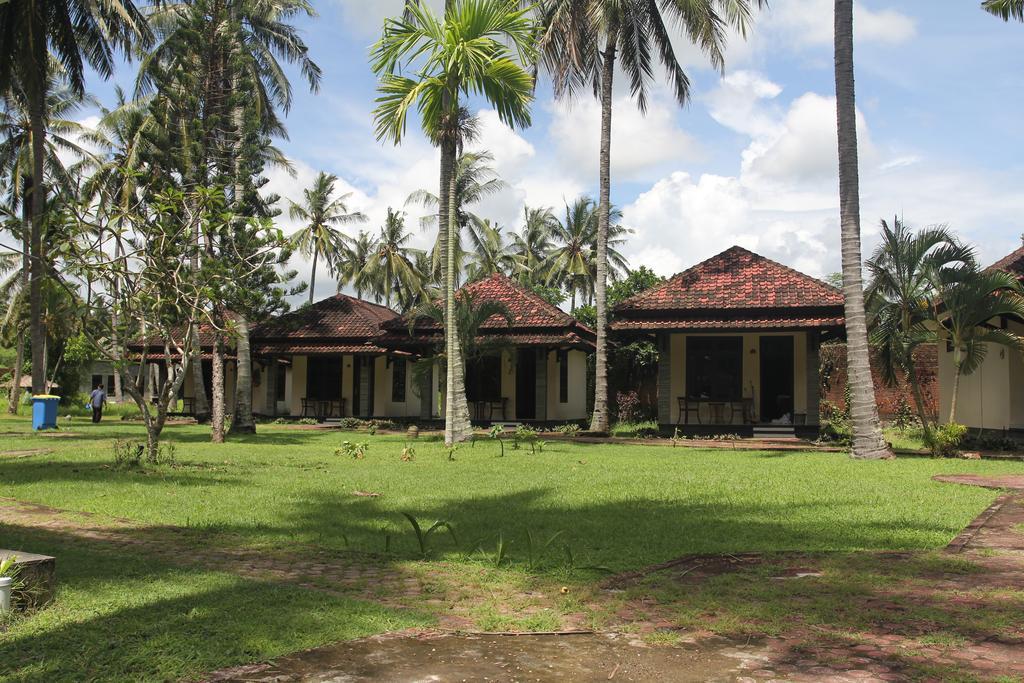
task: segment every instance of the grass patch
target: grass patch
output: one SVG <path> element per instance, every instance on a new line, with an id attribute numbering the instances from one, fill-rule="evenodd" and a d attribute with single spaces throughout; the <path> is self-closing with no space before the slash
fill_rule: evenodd
<path id="1" fill-rule="evenodd" d="M 212 670 L 273 657 L 327 642 L 356 638 L 375 633 L 431 623 L 426 616 L 410 612 L 398 612 L 373 604 L 289 586 L 247 580 L 233 575 L 197 569 L 173 568 L 130 553 L 109 551 L 44 531 L 2 528 L 3 543 L 35 549 L 58 556 L 59 590 L 55 604 L 37 613 L 14 617 L 0 634 L 0 679 L 7 681 L 166 680 L 192 679 Z"/>

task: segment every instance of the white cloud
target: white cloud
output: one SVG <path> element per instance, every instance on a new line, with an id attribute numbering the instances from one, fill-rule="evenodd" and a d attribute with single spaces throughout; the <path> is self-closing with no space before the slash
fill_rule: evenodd
<path id="1" fill-rule="evenodd" d="M 738 161 L 738 175 L 693 175 L 679 170 L 663 177 L 624 208 L 624 222 L 637 231 L 626 252 L 632 262 L 646 264 L 667 276 L 737 244 L 818 277 L 839 270 L 839 219 L 834 98 L 806 92 L 781 109 L 777 101 L 781 91 L 769 81 L 751 72 L 726 77 L 720 89 L 706 98 L 713 118 L 751 139 Z M 864 115 L 859 114 L 863 251 L 867 255 L 876 243 L 878 219 L 896 214 L 918 226 L 945 223 L 978 246 L 983 261 L 990 262 L 1016 247 L 1019 228 L 1010 218 L 1024 213 L 1024 193 L 1010 173 L 1002 174 L 930 160 L 912 150 L 893 150 L 872 140 Z"/>
<path id="2" fill-rule="evenodd" d="M 834 21 L 834 3 L 830 0 L 789 0 L 785 2 L 773 3 L 770 11 L 764 15 L 764 28 L 777 33 L 788 43 L 799 46 L 827 45 L 833 43 Z M 859 42 L 872 42 L 896 45 L 906 43 L 916 35 L 916 22 L 910 17 L 893 8 L 873 9 L 858 1 L 855 5 L 854 24 L 855 39 Z"/>
<path id="3" fill-rule="evenodd" d="M 679 107 L 659 88 L 653 93 L 646 115 L 640 112 L 635 103 L 628 95 L 616 96 L 613 101 L 612 152 L 612 175 L 621 181 L 652 179 L 665 170 L 666 165 L 695 160 L 702 156 L 698 143 L 678 125 Z M 592 181 L 597 178 L 601 119 L 599 103 L 592 97 L 571 102 L 557 102 L 553 107 L 548 136 L 564 171 L 579 180 Z"/>
<path id="4" fill-rule="evenodd" d="M 346 28 L 353 29 L 355 33 L 366 35 L 378 35 L 382 29 L 385 18 L 401 16 L 406 0 L 333 0 L 341 9 Z M 435 13 L 440 13 L 444 7 L 443 0 L 428 0 L 427 3 Z"/>

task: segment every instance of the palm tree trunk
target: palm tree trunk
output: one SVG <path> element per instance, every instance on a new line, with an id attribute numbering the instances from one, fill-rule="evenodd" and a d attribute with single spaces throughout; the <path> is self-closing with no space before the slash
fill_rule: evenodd
<path id="1" fill-rule="evenodd" d="M 870 366 L 861 264 L 859 185 L 853 50 L 853 0 L 835 0 L 835 67 L 840 197 L 842 265 L 848 352 L 848 379 L 851 390 L 851 419 L 853 431 L 852 458 L 873 459 L 893 457 L 883 438 L 874 393 L 874 387 Z"/>
<path id="2" fill-rule="evenodd" d="M 224 366 L 224 345 L 221 335 L 217 333 L 213 344 L 211 381 L 212 386 L 211 443 L 224 443 L 225 414 L 225 400 L 224 393 L 225 389 Z"/>
<path id="3" fill-rule="evenodd" d="M 607 247 L 610 216 L 610 168 L 613 80 L 617 46 L 618 28 L 614 22 L 609 28 L 602 65 L 601 98 L 601 120 L 599 198 L 596 255 L 596 280 L 595 285 L 596 315 L 595 391 L 593 412 L 590 430 L 594 432 L 607 432 L 609 427 L 607 372 L 607 292 L 608 260 Z"/>
<path id="4" fill-rule="evenodd" d="M 29 290 L 29 274 L 31 266 L 29 239 L 28 231 L 30 230 L 32 210 L 31 208 L 33 199 L 28 193 L 31 187 L 31 178 L 25 178 L 23 185 L 22 208 L 22 247 L 21 298 Z M 21 398 L 21 384 L 23 373 L 25 337 L 24 330 L 20 328 L 17 338 L 16 358 L 11 390 L 9 396 L 8 413 L 12 415 L 17 414 Z"/>
<path id="5" fill-rule="evenodd" d="M 18 412 L 18 408 L 20 403 L 22 374 L 22 370 L 24 363 L 24 347 L 25 341 L 23 332 L 19 331 L 16 339 L 17 349 L 11 389 L 9 393 L 8 413 L 15 416 Z"/>
<path id="6" fill-rule="evenodd" d="M 119 403 L 123 402 L 123 394 L 121 370 L 118 363 L 121 359 L 120 357 L 117 327 L 118 323 L 118 318 L 115 307 L 111 313 L 112 329 L 112 349 L 115 362 L 114 373 L 114 385 L 113 389 L 115 401 Z M 115 235 L 115 262 L 119 263 L 122 257 L 121 235 L 120 228 L 122 227 L 119 221 L 119 229 L 117 235 Z M 115 275 L 112 285 L 115 301 L 120 301 L 119 296 L 120 283 L 119 278 Z"/>
<path id="7" fill-rule="evenodd" d="M 464 441 L 470 436 L 472 429 L 465 393 L 463 358 L 455 311 L 456 258 L 454 253 L 458 228 L 455 183 L 455 170 L 456 147 L 454 138 L 448 138 L 442 145 L 441 175 L 447 182 L 446 198 L 447 204 L 446 242 L 447 252 L 445 259 L 445 331 L 447 355 L 445 434 L 445 444 L 449 446 Z"/>
<path id="8" fill-rule="evenodd" d="M 318 255 L 318 250 L 314 246 L 313 253 L 312 268 L 311 275 L 310 290 L 308 302 L 309 304 L 313 304 L 315 286 Z"/>
<path id="9" fill-rule="evenodd" d="M 228 434 L 251 434 L 257 432 L 252 410 L 252 371 L 250 342 L 248 321 L 243 315 L 236 315 L 238 330 L 236 345 L 237 366 L 236 377 L 236 393 L 234 414 L 230 429 Z"/>
<path id="10" fill-rule="evenodd" d="M 962 371 L 961 348 L 959 344 L 954 344 L 954 356 L 953 360 L 954 370 L 954 376 L 951 399 L 949 419 L 949 424 L 955 424 L 959 387 Z"/>
<path id="11" fill-rule="evenodd" d="M 32 201 L 32 219 L 30 225 L 30 273 L 29 277 L 30 327 L 32 367 L 32 391 L 34 395 L 45 393 L 45 380 L 46 368 L 45 349 L 46 331 L 42 317 L 42 284 L 44 277 L 42 255 L 42 236 L 45 219 L 45 199 L 44 166 L 45 142 L 45 85 L 40 84 L 36 89 L 41 91 L 31 95 L 30 112 L 30 125 L 32 138 L 33 176 Z M 43 64 L 47 57 L 43 54 Z"/>

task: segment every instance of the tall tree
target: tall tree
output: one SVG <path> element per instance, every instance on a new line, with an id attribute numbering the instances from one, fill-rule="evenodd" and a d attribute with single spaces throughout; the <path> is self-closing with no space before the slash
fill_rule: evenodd
<path id="1" fill-rule="evenodd" d="M 392 295 L 397 293 L 400 300 L 407 301 L 415 297 L 408 294 L 421 287 L 420 276 L 415 265 L 415 250 L 407 246 L 412 236 L 405 228 L 405 215 L 388 207 L 387 215 L 374 251 L 370 257 L 366 266 L 367 277 L 374 283 L 377 296 L 383 296 L 386 306 L 390 309 L 392 302 Z"/>
<path id="2" fill-rule="evenodd" d="M 896 386 L 901 371 L 909 384 L 926 443 L 932 443 L 931 423 L 917 375 L 915 352 L 922 344 L 933 343 L 937 340 L 934 322 L 935 284 L 946 270 L 973 265 L 974 257 L 970 249 L 964 245 L 945 227 L 934 227 L 915 232 L 897 217 L 891 225 L 883 220 L 881 224 L 881 242 L 866 263 L 870 278 L 865 294 L 869 320 L 870 340 L 877 351 L 882 376 L 887 385 Z"/>
<path id="3" fill-rule="evenodd" d="M 545 284 L 548 277 L 549 259 L 554 246 L 553 236 L 558 227 L 558 220 L 550 208 L 533 208 L 526 206 L 523 210 L 523 224 L 519 232 L 512 235 L 512 249 L 520 264 L 519 278 L 521 282 L 537 285 Z"/>
<path id="4" fill-rule="evenodd" d="M 32 355 L 32 393 L 42 393 L 45 389 L 44 349 L 46 334 L 42 318 L 42 287 L 45 274 L 41 258 L 46 188 L 45 165 L 47 104 L 49 91 L 53 85 L 51 59 L 55 59 L 73 92 L 83 97 L 85 91 L 85 68 L 87 64 L 102 78 L 109 78 L 113 73 L 115 48 L 129 53 L 133 46 L 146 44 L 151 36 L 145 19 L 130 0 L 108 0 L 101 2 L 86 0 L 21 0 L 0 3 L 0 93 L 8 93 L 17 88 L 24 92 L 31 122 L 33 160 L 32 210 L 30 236 L 30 320 Z"/>
<path id="5" fill-rule="evenodd" d="M 373 288 L 367 276 L 367 267 L 377 248 L 377 239 L 365 231 L 361 230 L 355 238 L 350 238 L 340 259 L 334 265 L 332 272 L 336 278 L 339 292 L 343 286 L 352 284 L 358 298 L 363 298 L 364 294 L 372 292 Z"/>
<path id="6" fill-rule="evenodd" d="M 608 238 L 611 208 L 611 142 L 613 99 L 613 78 L 619 66 L 628 79 L 631 92 L 640 110 L 646 112 L 650 87 L 654 80 L 655 60 L 659 61 L 666 72 L 678 103 L 684 105 L 690 99 L 690 82 L 672 46 L 673 28 L 701 50 L 716 69 L 724 70 L 724 50 L 730 26 L 744 36 L 751 22 L 752 5 L 763 6 L 764 0 L 558 0 L 552 0 L 542 7 L 546 29 L 541 42 L 544 64 L 552 76 L 556 97 L 572 96 L 581 89 L 591 87 L 600 102 L 601 112 L 595 297 L 597 310 L 595 399 L 591 427 L 592 431 L 607 432 L 609 428 L 607 373 L 608 342 L 607 327 Z"/>
<path id="7" fill-rule="evenodd" d="M 349 212 L 346 202 L 351 196 L 351 192 L 333 199 L 337 177 L 321 171 L 311 187 L 303 191 L 304 197 L 302 203 L 290 202 L 289 213 L 292 219 L 302 221 L 307 225 L 292 235 L 294 247 L 307 257 L 313 258 L 308 302 L 313 303 L 318 259 L 323 258 L 328 267 L 333 267 L 344 250 L 348 237 L 336 227 L 364 222 L 366 218 L 361 212 Z"/>
<path id="8" fill-rule="evenodd" d="M 835 79 L 836 85 L 842 268 L 847 340 L 848 383 L 850 390 L 850 412 L 853 431 L 852 457 L 862 459 L 875 459 L 893 457 L 884 439 L 879 420 L 870 363 L 862 273 L 858 153 L 854 75 L 853 34 L 853 0 L 835 0 L 834 11 L 835 37 Z"/>
<path id="9" fill-rule="evenodd" d="M 1024 0 L 985 0 L 982 4 L 982 8 L 986 11 L 1006 21 L 1013 19 L 1020 21 L 1024 21 Z"/>
<path id="10" fill-rule="evenodd" d="M 473 94 L 482 95 L 508 126 L 524 126 L 530 123 L 530 104 L 533 99 L 533 78 L 524 66 L 534 62 L 536 30 L 527 10 L 517 9 L 518 3 L 507 0 L 456 0 L 448 4 L 443 21 L 422 5 L 407 5 L 407 17 L 386 20 L 382 37 L 372 49 L 372 68 L 380 79 L 375 117 L 377 137 L 399 144 L 406 133 L 408 110 L 415 105 L 421 112 L 424 131 L 441 149 L 441 187 L 439 207 L 439 229 L 447 229 L 448 238 L 444 285 L 446 305 L 446 340 L 448 363 L 446 386 L 446 445 L 467 439 L 471 429 L 463 379 L 463 361 L 455 325 L 455 268 L 454 247 L 458 232 L 454 180 L 463 111 L 459 98 Z M 416 74 L 415 79 L 402 74 Z"/>
<path id="11" fill-rule="evenodd" d="M 474 219 L 475 226 L 471 233 L 471 237 L 473 241 L 473 251 L 467 274 L 469 280 L 477 280 L 495 273 L 514 275 L 518 267 L 519 261 L 504 238 L 501 227 L 494 224 L 488 219 Z"/>

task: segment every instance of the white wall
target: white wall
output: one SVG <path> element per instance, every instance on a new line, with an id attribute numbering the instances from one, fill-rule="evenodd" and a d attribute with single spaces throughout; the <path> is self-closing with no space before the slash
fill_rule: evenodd
<path id="1" fill-rule="evenodd" d="M 1017 395 L 1021 391 L 1016 386 L 1011 393 L 1011 371 L 1016 379 L 1015 384 L 1019 385 L 1024 378 L 1019 360 L 1012 360 L 1016 352 L 998 345 L 989 345 L 986 357 L 981 366 L 971 374 L 961 376 L 957 404 L 956 422 L 975 428 L 1001 430 L 1013 427 L 1020 423 L 1020 415 L 1011 417 L 1012 394 Z M 954 374 L 953 354 L 943 339 L 938 346 L 940 406 L 940 421 L 948 421 L 952 401 Z"/>
<path id="2" fill-rule="evenodd" d="M 306 391 L 308 358 L 305 356 L 293 356 L 291 369 L 288 374 L 290 394 L 286 391 L 286 397 L 289 407 L 289 415 L 294 416 L 302 416 L 302 410 L 301 400 L 306 396 Z"/>
<path id="3" fill-rule="evenodd" d="M 559 365 L 557 361 L 558 354 L 555 350 L 547 353 L 547 420 L 554 421 L 580 420 L 587 418 L 586 391 L 586 353 L 576 350 L 570 350 L 567 355 L 568 367 L 568 400 L 565 404 L 560 402 Z"/>
<path id="4" fill-rule="evenodd" d="M 392 402 L 392 382 L 395 363 L 388 364 L 386 356 L 381 356 L 376 359 L 376 381 L 374 393 L 374 415 L 392 418 L 417 418 L 420 414 L 421 401 L 414 391 L 415 387 L 415 382 L 413 374 L 413 362 L 406 361 L 405 394 L 405 402 Z"/>

